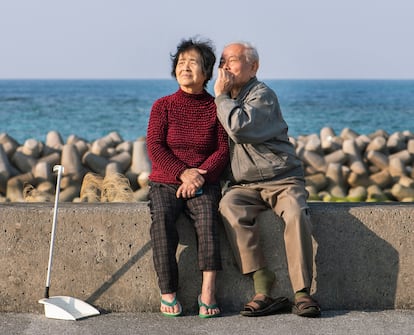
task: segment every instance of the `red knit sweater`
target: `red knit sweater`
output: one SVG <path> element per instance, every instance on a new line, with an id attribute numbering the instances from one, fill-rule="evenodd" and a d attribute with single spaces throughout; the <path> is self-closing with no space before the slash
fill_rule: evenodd
<path id="1" fill-rule="evenodd" d="M 200 94 L 188 94 L 180 89 L 174 94 L 160 98 L 153 105 L 150 116 L 147 132 L 147 148 L 149 157 L 152 163 L 152 169 L 149 179 L 155 182 L 177 184 L 181 184 L 179 177 L 186 168 L 198 168 L 208 170 L 207 174 L 203 176 L 208 183 L 214 183 L 218 181 L 229 160 L 227 135 L 217 118 L 214 98 L 206 91 Z"/>

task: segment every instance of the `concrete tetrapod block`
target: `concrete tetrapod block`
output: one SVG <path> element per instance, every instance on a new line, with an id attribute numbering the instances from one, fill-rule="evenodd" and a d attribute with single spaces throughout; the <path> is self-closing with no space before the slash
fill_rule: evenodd
<path id="1" fill-rule="evenodd" d="M 4 150 L 6 154 L 7 154 L 10 158 L 15 151 L 16 151 L 19 146 L 19 144 L 16 140 L 11 137 L 6 133 L 0 133 L 0 143 Z"/>
<path id="2" fill-rule="evenodd" d="M 151 163 L 148 157 L 148 155 L 146 145 L 146 141 L 142 139 L 143 140 L 138 140 L 133 143 L 132 161 L 131 166 L 130 168 L 131 172 L 138 174 L 142 172 L 150 172 L 151 170 Z"/>

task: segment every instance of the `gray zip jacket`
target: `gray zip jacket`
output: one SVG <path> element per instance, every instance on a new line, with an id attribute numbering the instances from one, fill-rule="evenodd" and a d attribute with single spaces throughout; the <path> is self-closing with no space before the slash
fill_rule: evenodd
<path id="1" fill-rule="evenodd" d="M 229 136 L 231 173 L 229 177 L 230 181 L 237 184 L 275 180 L 290 177 L 296 177 L 303 178 L 303 168 L 301 160 L 296 155 L 294 146 L 289 140 L 287 132 L 288 128 L 286 123 L 282 116 L 277 96 L 274 91 L 254 77 L 245 85 L 237 97 L 233 99 L 227 94 L 220 95 L 215 98 L 218 118 Z"/>

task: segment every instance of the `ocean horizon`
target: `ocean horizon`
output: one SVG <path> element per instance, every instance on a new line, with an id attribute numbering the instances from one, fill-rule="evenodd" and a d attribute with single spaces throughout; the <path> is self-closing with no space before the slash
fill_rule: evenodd
<path id="1" fill-rule="evenodd" d="M 172 79 L 16 79 L 0 80 L 0 133 L 6 133 L 20 143 L 31 138 L 44 142 L 48 131 L 58 131 L 64 140 L 71 134 L 92 141 L 114 131 L 118 132 L 126 142 L 146 135 L 147 123 L 152 104 L 156 99 L 174 92 L 178 89 L 178 84 Z M 396 132 L 408 130 L 414 133 L 414 80 L 404 79 L 260 79 L 277 93 L 284 117 L 289 127 L 289 135 L 293 137 L 318 133 L 323 127 L 330 127 L 338 134 L 346 127 L 360 134 L 370 134 L 380 129 L 390 134 Z M 207 90 L 213 95 L 213 81 L 208 84 Z"/>

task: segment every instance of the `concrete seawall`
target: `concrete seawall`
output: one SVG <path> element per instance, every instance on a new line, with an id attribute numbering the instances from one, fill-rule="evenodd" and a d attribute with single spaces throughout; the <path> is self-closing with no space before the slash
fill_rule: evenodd
<path id="1" fill-rule="evenodd" d="M 316 298 L 324 309 L 414 309 L 414 203 L 310 203 L 314 226 L 315 269 L 313 290 Z M 102 310 L 117 312 L 157 311 L 159 307 L 159 294 L 152 262 L 152 253 L 149 236 L 150 216 L 146 202 L 136 203 L 60 203 L 51 278 L 50 295 L 69 295 L 86 301 Z M 0 246 L 1 250 L 0 281 L 0 312 L 26 312 L 43 313 L 43 306 L 36 302 L 43 297 L 46 278 L 53 210 L 53 203 L 2 203 L 0 207 Z M 195 311 L 197 307 L 196 299 L 200 289 L 200 274 L 197 269 L 195 236 L 191 225 L 185 218 L 181 218 L 178 224 L 181 241 L 178 254 L 180 273 L 180 287 L 178 295 L 186 311 Z M 223 310 L 237 312 L 253 293 L 252 283 L 250 279 L 239 274 L 222 228 L 221 243 L 223 263 L 223 271 L 219 272 L 217 297 Z M 259 217 L 262 229 L 262 237 L 268 260 L 277 277 L 274 294 L 292 297 L 283 247 L 283 222 L 268 210 Z"/>

